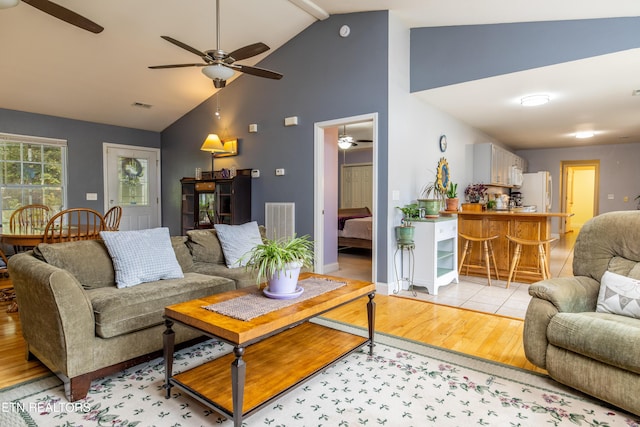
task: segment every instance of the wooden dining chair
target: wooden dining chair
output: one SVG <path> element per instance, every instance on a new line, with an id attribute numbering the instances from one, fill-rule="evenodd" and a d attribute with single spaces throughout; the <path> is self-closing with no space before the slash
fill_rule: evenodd
<path id="1" fill-rule="evenodd" d="M 99 232 L 107 229 L 104 219 L 100 213 L 92 209 L 86 208 L 70 208 L 62 211 L 54 215 L 47 224 L 44 231 L 43 241 L 46 243 L 53 243 L 82 240 L 93 240 L 100 239 Z"/>
<path id="2" fill-rule="evenodd" d="M 122 215 L 122 206 L 114 206 L 105 213 L 104 218 L 106 226 L 106 230 L 111 231 L 118 231 L 120 222 Z"/>
<path id="3" fill-rule="evenodd" d="M 42 232 L 42 231 L 50 219 L 50 209 L 48 206 L 40 204 L 32 204 L 20 207 L 14 211 L 10 217 L 9 224 L 10 233 L 15 233 L 26 230 L 31 230 L 37 233 Z M 16 253 L 32 248 L 27 246 L 14 246 L 14 252 Z"/>
<path id="4" fill-rule="evenodd" d="M 39 204 L 33 204 L 29 205 L 23 206 L 15 210 L 10 217 L 9 226 L 11 232 L 15 232 L 20 229 L 31 228 L 44 228 L 50 219 L 50 209 L 48 206 Z"/>

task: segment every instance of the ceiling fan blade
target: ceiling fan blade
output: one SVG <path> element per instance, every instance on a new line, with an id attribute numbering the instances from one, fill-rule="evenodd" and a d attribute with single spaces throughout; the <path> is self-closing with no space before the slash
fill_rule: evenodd
<path id="1" fill-rule="evenodd" d="M 21 0 L 24 2 L 52 16 L 82 29 L 95 33 L 99 33 L 103 31 L 103 27 L 88 19 L 70 10 L 48 0 Z"/>
<path id="2" fill-rule="evenodd" d="M 237 64 L 232 64 L 234 65 L 229 65 L 229 67 L 248 74 L 266 78 L 274 79 L 279 80 L 284 76 L 282 74 L 272 71 L 266 69 Z"/>
<path id="3" fill-rule="evenodd" d="M 205 53 L 198 50 L 190 46 L 171 37 L 167 36 L 161 36 L 164 40 L 168 41 L 173 44 L 192 53 L 201 57 L 205 60 L 210 60 L 209 56 Z"/>
<path id="4" fill-rule="evenodd" d="M 267 45 L 261 42 L 258 42 L 238 49 L 234 51 L 227 55 L 225 62 L 229 64 L 258 55 L 270 49 Z"/>
<path id="5" fill-rule="evenodd" d="M 359 139 L 355 141 L 357 142 L 361 142 L 372 143 L 373 141 L 369 139 Z"/>
<path id="6" fill-rule="evenodd" d="M 150 66 L 147 68 L 154 69 L 163 69 L 172 68 L 191 67 L 196 67 L 205 66 L 208 64 L 203 64 L 199 63 L 195 64 L 196 63 L 192 64 L 178 64 L 164 65 Z"/>

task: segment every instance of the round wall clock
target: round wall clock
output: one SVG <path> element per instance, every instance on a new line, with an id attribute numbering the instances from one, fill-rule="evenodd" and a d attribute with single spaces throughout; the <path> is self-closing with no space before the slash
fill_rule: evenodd
<path id="1" fill-rule="evenodd" d="M 441 135 L 439 139 L 439 144 L 440 150 L 441 152 L 445 152 L 447 148 L 447 140 L 446 135 Z"/>

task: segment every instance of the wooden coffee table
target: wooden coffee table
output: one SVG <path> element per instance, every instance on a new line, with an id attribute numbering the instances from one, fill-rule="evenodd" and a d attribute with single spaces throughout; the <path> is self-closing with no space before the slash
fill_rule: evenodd
<path id="1" fill-rule="evenodd" d="M 265 406 L 269 402 L 289 391 L 362 346 L 368 344 L 373 355 L 375 308 L 375 285 L 369 282 L 307 273 L 300 275 L 300 281 L 311 276 L 347 282 L 344 286 L 309 299 L 246 321 L 236 319 L 205 309 L 201 307 L 249 294 L 251 289 L 235 290 L 166 307 L 164 340 L 165 376 L 166 398 L 170 397 L 172 387 L 177 386 L 193 397 L 234 420 L 234 426 L 240 427 L 244 418 Z M 174 376 L 172 372 L 174 351 L 174 322 L 193 328 L 208 336 L 222 340 L 234 346 L 233 352 Z M 368 338 L 363 337 L 308 322 L 312 318 L 367 295 Z"/>

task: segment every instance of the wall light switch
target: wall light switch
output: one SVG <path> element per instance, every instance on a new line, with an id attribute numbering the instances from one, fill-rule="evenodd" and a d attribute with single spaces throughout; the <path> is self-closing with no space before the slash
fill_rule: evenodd
<path id="1" fill-rule="evenodd" d="M 250 124 L 249 126 L 249 130 L 247 130 L 251 133 L 256 133 L 258 131 L 258 127 L 257 124 Z"/>
<path id="2" fill-rule="evenodd" d="M 281 176 L 285 175 L 285 169 L 281 168 L 279 168 L 275 170 L 275 175 L 277 176 Z"/>
<path id="3" fill-rule="evenodd" d="M 291 117 L 286 117 L 284 120 L 284 125 L 287 126 L 294 126 L 298 125 L 298 118 L 297 116 L 293 116 Z"/>
<path id="4" fill-rule="evenodd" d="M 256 169 L 252 169 L 251 172 L 251 177 L 254 178 L 259 178 L 260 176 L 260 170 Z"/>
<path id="5" fill-rule="evenodd" d="M 614 200 L 614 195 L 613 193 L 609 193 L 607 198 L 610 200 Z"/>
<path id="6" fill-rule="evenodd" d="M 629 197 L 628 196 L 624 196 L 623 201 L 623 202 L 627 202 L 629 201 Z"/>
<path id="7" fill-rule="evenodd" d="M 97 193 L 86 193 L 86 200 L 93 200 L 93 201 L 97 200 Z"/>

